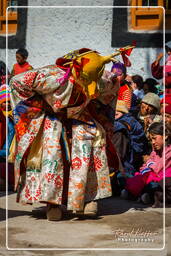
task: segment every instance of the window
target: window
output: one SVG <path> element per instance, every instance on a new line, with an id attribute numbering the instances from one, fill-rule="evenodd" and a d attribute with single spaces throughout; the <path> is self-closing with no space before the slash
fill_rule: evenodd
<path id="1" fill-rule="evenodd" d="M 166 28 L 165 26 L 166 30 L 171 30 L 171 2 L 169 0 L 165 0 L 167 1 L 164 1 L 164 5 L 166 12 L 165 18 Z"/>
<path id="2" fill-rule="evenodd" d="M 167 30 L 171 29 L 171 2 L 168 0 L 132 0 L 131 2 L 131 6 L 140 6 L 136 8 L 131 8 L 131 15 L 129 25 L 129 30 L 144 30 L 148 31 L 161 30 L 163 29 L 163 9 L 161 8 L 157 8 L 147 7 L 150 6 L 162 6 L 165 8 L 166 12 L 166 30 Z M 142 6 L 144 7 L 142 9 L 141 5 Z"/>
<path id="3" fill-rule="evenodd" d="M 137 43 L 137 47 L 159 48 L 163 47 L 163 30 L 159 28 L 156 29 L 157 25 L 162 27 L 160 23 L 154 19 L 152 24 L 145 23 L 147 26 L 150 25 L 151 28 L 147 29 L 133 29 L 131 26 L 132 22 L 131 9 L 136 9 L 129 6 L 138 6 L 135 4 L 140 3 L 139 7 L 145 11 L 144 8 L 147 10 L 146 15 L 149 13 L 148 6 L 159 6 L 157 5 L 163 6 L 166 8 L 166 29 L 165 38 L 166 42 L 171 40 L 171 21 L 168 22 L 168 20 L 171 20 L 171 0 L 166 1 L 152 0 L 139 1 L 131 0 L 113 0 L 113 6 L 115 6 L 118 8 L 113 8 L 113 13 L 112 36 L 112 47 L 119 47 L 122 45 L 127 45 L 135 39 Z M 160 20 L 160 13 L 155 14 Z M 155 17 L 150 13 L 151 18 L 157 18 Z M 134 14 L 134 19 L 136 18 L 135 13 Z M 156 8 L 161 9 L 163 13 L 162 8 Z M 141 18 L 145 18 L 142 15 Z M 142 8 L 142 6 L 146 6 L 144 7 Z M 156 9 L 152 7 L 152 9 Z M 138 25 L 140 25 L 139 21 Z M 153 30 L 150 29 L 153 28 Z M 169 28 L 170 25 L 170 30 Z"/>
<path id="4" fill-rule="evenodd" d="M 6 19 L 6 9 L 9 5 L 12 8 L 8 9 L 8 34 L 11 35 L 15 35 L 17 31 L 17 25 L 18 13 L 16 8 L 14 7 L 17 6 L 18 1 L 14 0 L 1 0 L 0 5 L 0 35 L 5 35 L 6 33 L 6 28 L 7 24 Z"/>

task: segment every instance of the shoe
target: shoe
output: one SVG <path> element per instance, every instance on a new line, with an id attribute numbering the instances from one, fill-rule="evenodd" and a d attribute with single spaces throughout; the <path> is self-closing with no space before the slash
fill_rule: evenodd
<path id="1" fill-rule="evenodd" d="M 84 211 L 84 215 L 95 216 L 97 215 L 98 207 L 97 206 L 97 202 L 93 201 L 90 202 L 85 204 Z"/>
<path id="2" fill-rule="evenodd" d="M 141 201 L 145 204 L 147 204 L 151 203 L 151 201 L 150 197 L 148 193 L 144 193 L 141 197 Z"/>
<path id="3" fill-rule="evenodd" d="M 47 210 L 46 214 L 48 222 L 49 221 L 58 221 L 62 219 L 62 210 L 60 206 L 58 205 L 56 205 L 50 204 L 48 202 L 47 206 Z"/>
<path id="4" fill-rule="evenodd" d="M 123 199 L 128 199 L 129 194 L 127 190 L 125 189 L 124 188 L 121 192 L 120 197 Z"/>

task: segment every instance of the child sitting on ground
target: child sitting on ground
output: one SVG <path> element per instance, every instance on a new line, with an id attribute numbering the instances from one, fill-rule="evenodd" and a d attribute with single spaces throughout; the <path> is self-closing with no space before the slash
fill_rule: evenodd
<path id="1" fill-rule="evenodd" d="M 14 64 L 13 67 L 11 74 L 11 76 L 14 76 L 27 71 L 30 70 L 31 70 L 34 68 L 26 61 L 28 57 L 28 51 L 26 49 L 22 48 L 21 48 L 16 51 L 16 57 L 17 63 Z"/>
<path id="2" fill-rule="evenodd" d="M 125 190 L 121 192 L 121 195 L 126 196 L 126 192 L 130 193 L 134 198 L 141 196 L 141 201 L 144 203 L 150 203 L 150 201 L 154 201 L 154 195 L 155 191 L 158 191 L 159 187 L 159 183 L 162 179 L 167 177 L 171 177 L 171 146 L 169 134 L 167 128 L 164 136 L 163 123 L 161 122 L 154 122 L 149 128 L 149 134 L 153 150 L 145 164 L 141 167 L 139 172 L 134 174 L 135 176 L 126 180 Z M 165 174 L 163 171 L 164 167 L 163 163 L 164 159 L 164 153 L 165 155 Z M 165 149 L 164 146 L 164 142 L 163 138 L 165 135 Z"/>

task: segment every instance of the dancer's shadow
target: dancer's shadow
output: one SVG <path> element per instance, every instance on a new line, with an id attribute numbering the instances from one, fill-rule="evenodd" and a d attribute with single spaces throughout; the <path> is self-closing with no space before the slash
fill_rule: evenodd
<path id="1" fill-rule="evenodd" d="M 141 203 L 135 201 L 129 200 L 124 200 L 119 197 L 109 197 L 111 198 L 102 199 L 98 201 L 98 211 L 99 215 L 115 215 L 123 213 L 128 211 L 131 209 L 137 211 L 135 210 L 142 211 L 146 211 L 144 210 L 150 206 L 151 205 L 145 205 Z"/>
<path id="2" fill-rule="evenodd" d="M 31 212 L 29 211 L 11 210 L 7 210 L 7 216 L 6 216 L 6 209 L 0 208 L 0 221 L 2 221 L 6 220 L 6 217 L 7 217 L 7 219 L 12 218 L 14 218 L 20 216 L 31 215 Z"/>
<path id="3" fill-rule="evenodd" d="M 6 197 L 6 190 L 1 191 L 0 189 L 0 197 L 4 197 L 5 200 Z M 7 193 L 7 196 L 12 194 L 17 193 L 15 192 L 11 190 L 10 189 Z"/>
<path id="4" fill-rule="evenodd" d="M 108 215 L 115 215 L 120 214 L 126 212 L 131 209 L 140 211 L 144 211 L 146 210 L 144 209 L 149 207 L 149 205 L 145 205 L 132 201 L 124 200 L 117 197 L 112 197 L 104 199 L 98 200 L 98 216 L 94 217 L 76 214 L 75 214 L 71 212 L 64 212 L 62 220 L 64 221 L 69 220 L 75 221 L 94 220 L 98 220 L 103 218 L 103 216 Z M 37 220 L 44 219 L 46 219 L 46 207 L 45 205 L 40 207 L 35 207 L 31 210 L 28 211 L 24 210 L 13 210 L 9 209 L 7 215 L 8 219 L 10 218 L 14 218 L 20 216 L 26 216 L 26 215 Z M 2 221 L 6 220 L 6 209 L 0 208 L 0 221 Z"/>

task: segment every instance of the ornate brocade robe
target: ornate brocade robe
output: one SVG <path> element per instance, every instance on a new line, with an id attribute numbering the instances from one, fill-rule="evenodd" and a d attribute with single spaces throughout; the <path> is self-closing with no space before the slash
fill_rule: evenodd
<path id="1" fill-rule="evenodd" d="M 103 198 L 111 196 L 111 187 L 109 175 L 109 170 L 106 153 L 106 139 L 105 132 L 101 125 L 92 117 L 86 107 L 90 100 L 78 90 L 73 78 L 70 74 L 66 75 L 66 70 L 60 68 L 54 65 L 31 70 L 13 77 L 10 82 L 11 102 L 14 114 L 16 137 L 17 141 L 15 159 L 15 183 L 18 190 L 18 201 L 23 203 L 46 202 L 57 204 L 63 204 L 63 197 L 67 198 L 66 202 L 68 210 L 78 211 L 82 210 L 86 201 Z M 67 122 L 69 125 L 70 139 L 67 138 Z M 68 172 L 66 176 L 66 168 L 68 168 Z M 67 189 L 64 188 L 67 182 Z"/>

